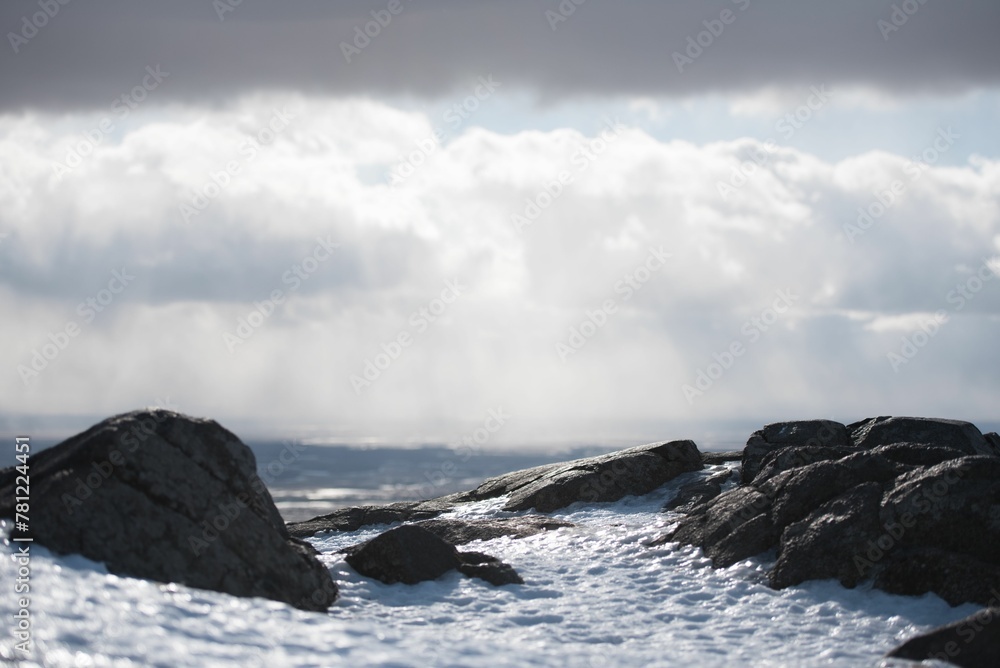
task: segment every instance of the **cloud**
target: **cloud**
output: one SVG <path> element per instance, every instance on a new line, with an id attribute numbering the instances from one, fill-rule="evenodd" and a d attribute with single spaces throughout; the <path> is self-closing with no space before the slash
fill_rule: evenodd
<path id="1" fill-rule="evenodd" d="M 944 411 L 972 418 L 987 414 L 998 400 L 994 338 L 1000 310 L 1000 284 L 992 270 L 1000 229 L 1000 164 L 980 157 L 960 167 L 923 166 L 917 179 L 907 177 L 908 158 L 874 151 L 837 162 L 747 139 L 706 144 L 659 140 L 609 119 L 602 131 L 588 136 L 568 129 L 502 135 L 472 126 L 426 152 L 410 174 L 393 187 L 370 174 L 390 174 L 434 128 L 431 116 L 368 100 L 255 96 L 220 107 L 184 107 L 171 119 L 143 110 L 98 144 L 80 165 L 58 176 L 55 166 L 104 112 L 62 123 L 52 113 L 2 119 L 0 164 L 16 157 L 19 168 L 0 197 L 0 305 L 18 321 L 0 336 L 5 373 L 0 392 L 8 409 L 106 413 L 169 395 L 186 410 L 218 416 L 256 415 L 331 424 L 370 420 L 468 418 L 500 404 L 521 418 L 547 418 L 569 424 L 597 417 L 624 419 L 831 414 L 847 419 L 873 413 Z M 896 369 L 888 361 L 923 326 L 919 315 L 944 310 L 948 321 Z M 882 191 L 901 178 L 906 186 L 861 235 L 848 232 Z M 250 157 L 241 152 L 288 104 L 294 116 Z M 681 389 L 717 369 L 723 371 L 691 402 Z M 241 168 L 211 197 L 213 176 L 235 159 Z M 180 209 L 200 192 L 208 203 L 186 222 Z M 19 373 L 40 353 L 45 367 L 36 377 Z M 135 278 L 118 292 L 113 272 L 124 269 Z M 724 366 L 734 343 L 744 350 Z M 752 171 L 750 156 L 767 156 Z"/>
<path id="2" fill-rule="evenodd" d="M 147 66 L 159 66 L 171 76 L 155 94 L 161 102 L 203 103 L 226 100 L 262 89 L 343 95 L 352 94 L 442 96 L 490 72 L 506 83 L 553 98 L 593 95 L 653 97 L 752 92 L 760 89 L 802 87 L 820 83 L 899 94 L 955 92 L 997 85 L 995 25 L 1000 24 L 1000 5 L 979 0 L 949 2 L 851 1 L 804 7 L 801 2 L 740 0 L 709 6 L 694 0 L 675 2 L 590 0 L 586 3 L 518 0 L 501 2 L 443 0 L 273 4 L 245 0 L 240 3 L 182 0 L 160 5 L 115 0 L 101 3 L 4 3 L 0 11 L 7 52 L 0 60 L 4 109 L 50 109 L 103 108 L 143 83 Z"/>

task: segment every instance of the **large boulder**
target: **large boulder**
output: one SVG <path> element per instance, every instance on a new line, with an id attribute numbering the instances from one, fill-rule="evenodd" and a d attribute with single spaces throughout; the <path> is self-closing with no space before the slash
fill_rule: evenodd
<path id="1" fill-rule="evenodd" d="M 915 661 L 936 660 L 965 668 L 995 668 L 1000 665 L 1000 608 L 988 607 L 963 619 L 936 629 L 911 639 L 890 652 L 887 656 Z"/>
<path id="2" fill-rule="evenodd" d="M 540 512 L 552 512 L 579 501 L 595 503 L 615 501 L 629 495 L 641 495 L 649 493 L 682 473 L 703 469 L 703 465 L 700 452 L 692 441 L 682 440 L 641 446 L 596 457 L 587 458 L 515 472 L 487 480 L 479 487 L 463 496 L 461 500 L 480 500 L 510 494 L 503 510 L 514 511 L 534 509 Z"/>
<path id="3" fill-rule="evenodd" d="M 905 442 L 931 444 L 956 449 L 967 455 L 991 455 L 995 454 L 991 446 L 977 427 L 969 422 L 943 419 L 912 417 L 879 417 L 869 419 L 853 425 L 850 437 L 856 447 L 869 449 L 880 445 Z"/>
<path id="4" fill-rule="evenodd" d="M 870 578 L 875 586 L 891 592 L 918 595 L 932 591 L 953 605 L 966 602 L 985 603 L 986 585 L 1000 584 L 1000 465 L 1000 456 L 981 454 L 986 440 L 972 424 L 954 421 L 882 417 L 850 425 L 853 443 L 826 445 L 807 444 L 764 447 L 818 436 L 820 429 L 839 434 L 831 425 L 792 423 L 785 429 L 771 424 L 750 440 L 743 460 L 756 468 L 749 481 L 700 504 L 681 506 L 686 515 L 672 531 L 651 544 L 675 541 L 700 547 L 718 568 L 726 566 L 773 549 L 778 557 L 769 574 L 770 585 L 779 589 L 813 579 L 835 578 L 850 588 Z"/>
<path id="5" fill-rule="evenodd" d="M 513 568 L 493 557 L 477 552 L 461 553 L 453 545 L 426 528 L 412 524 L 393 528 L 368 541 L 345 549 L 345 559 L 350 566 L 359 573 L 387 584 L 403 583 L 412 584 L 437 579 L 449 571 L 458 570 L 471 577 L 479 578 L 498 586 L 506 584 L 522 584 L 523 581 Z"/>
<path id="6" fill-rule="evenodd" d="M 111 573 L 191 586 L 246 597 L 263 596 L 307 610 L 325 610 L 335 599 L 339 590 L 309 544 L 290 537 L 269 493 L 257 475 L 254 455 L 236 436 L 213 421 L 197 419 L 166 410 L 143 410 L 112 417 L 52 448 L 41 451 L 29 459 L 32 486 L 31 537 L 57 553 L 78 554 L 105 564 Z M 14 517 L 15 471 L 0 471 L 0 517 Z"/>
<path id="7" fill-rule="evenodd" d="M 850 446 L 851 442 L 847 429 L 843 424 L 829 420 L 807 420 L 776 423 L 769 424 L 752 434 L 743 450 L 742 465 L 742 483 L 750 483 L 760 471 L 765 457 L 773 451 L 793 446 L 814 448 Z M 815 459 L 804 462 L 809 464 Z"/>

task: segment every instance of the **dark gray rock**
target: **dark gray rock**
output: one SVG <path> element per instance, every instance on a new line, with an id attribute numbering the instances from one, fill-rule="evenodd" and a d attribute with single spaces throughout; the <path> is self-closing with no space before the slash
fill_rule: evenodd
<path id="1" fill-rule="evenodd" d="M 458 570 L 472 577 L 478 577 L 495 585 L 518 583 L 524 583 L 513 568 L 494 558 L 477 552 L 461 553 L 456 550 L 455 546 L 423 527 L 411 524 L 393 528 L 366 542 L 343 550 L 347 563 L 359 573 L 387 584 L 403 583 L 410 584 L 436 579 L 451 570 Z"/>
<path id="2" fill-rule="evenodd" d="M 388 524 L 433 518 L 454 508 L 453 503 L 437 500 L 416 502 L 401 502 L 380 506 L 363 506 L 338 509 L 331 513 L 300 522 L 288 523 L 287 528 L 290 535 L 301 538 L 313 536 L 318 533 L 334 531 L 355 531 L 363 527 L 380 524 Z"/>
<path id="3" fill-rule="evenodd" d="M 737 450 L 733 451 L 709 452 L 702 452 L 702 462 L 707 466 L 719 465 L 728 463 L 734 461 L 742 461 L 742 450 Z"/>
<path id="4" fill-rule="evenodd" d="M 467 576 L 481 579 L 495 586 L 502 586 L 510 584 L 524 584 L 523 580 L 513 567 L 492 556 L 477 552 L 459 552 L 462 563 L 457 569 Z"/>
<path id="5" fill-rule="evenodd" d="M 40 452 L 30 459 L 32 489 L 31 530 L 34 540 L 58 553 L 75 553 L 105 564 L 111 573 L 185 585 L 247 597 L 258 596 L 284 602 L 306 610 L 325 610 L 337 597 L 337 587 L 311 547 L 289 536 L 268 491 L 256 473 L 255 456 L 239 439 L 214 421 L 197 419 L 164 410 L 147 410 L 112 417 L 54 447 Z M 14 478 L 7 471 L 0 475 L 0 517 L 14 517 Z"/>
<path id="6" fill-rule="evenodd" d="M 816 462 L 837 460 L 857 452 L 857 448 L 846 446 L 787 446 L 773 449 L 765 453 L 760 462 L 759 469 L 752 482 L 758 485 L 780 473 L 796 468 L 803 467 Z"/>
<path id="7" fill-rule="evenodd" d="M 995 668 L 1000 665 L 1000 622 L 997 618 L 1000 613 L 1000 608 L 993 607 L 984 609 L 959 621 L 938 628 L 909 640 L 889 653 L 888 657 L 919 661 L 935 659 L 965 668 Z"/>
<path id="8" fill-rule="evenodd" d="M 989 456 L 976 456 L 950 460 L 926 469 L 912 471 L 900 476 L 882 504 L 883 523 L 893 522 L 905 528 L 897 543 L 905 547 L 931 547 L 967 555 L 983 561 L 1000 565 L 1000 458 Z"/>
<path id="9" fill-rule="evenodd" d="M 893 550 L 881 560 L 877 559 L 881 551 L 876 544 L 866 556 L 873 556 L 872 570 L 876 573 L 874 586 L 884 591 L 895 594 L 917 596 L 932 592 L 953 606 L 968 602 L 984 605 L 1000 603 L 1000 567 L 962 554 L 933 548 L 906 548 Z"/>
<path id="10" fill-rule="evenodd" d="M 671 541 L 701 547 L 716 567 L 725 567 L 765 551 L 774 546 L 780 534 L 770 519 L 772 499 L 748 485 L 731 490 L 700 506 L 680 523 L 675 530 L 649 544 L 655 546 Z"/>
<path id="11" fill-rule="evenodd" d="M 769 576 L 769 585 L 776 589 L 781 589 L 814 579 L 836 578 L 845 586 L 853 588 L 869 575 L 855 563 L 854 556 L 862 554 L 871 541 L 877 541 L 883 531 L 877 520 L 883 490 L 878 483 L 868 482 L 857 485 L 852 489 L 822 504 L 807 517 L 788 526 L 782 534 L 778 550 L 778 558 Z"/>
<path id="12" fill-rule="evenodd" d="M 870 451 L 882 455 L 889 460 L 901 464 L 914 467 L 922 467 L 933 466 L 942 462 L 966 456 L 961 450 L 949 447 L 918 443 L 911 443 L 903 442 L 877 446 Z"/>
<path id="13" fill-rule="evenodd" d="M 996 432 L 991 432 L 984 434 L 984 438 L 991 449 L 993 455 L 1000 456 L 1000 435 Z"/>
<path id="14" fill-rule="evenodd" d="M 825 447 L 850 446 L 851 442 L 847 429 L 843 424 L 829 420 L 808 420 L 776 423 L 770 424 L 752 434 L 743 450 L 742 467 L 742 483 L 750 483 L 759 472 L 765 456 L 773 450 L 792 446 Z"/>
<path id="15" fill-rule="evenodd" d="M 481 495 L 484 487 L 495 495 L 498 490 L 511 495 L 503 509 L 510 511 L 535 509 L 543 513 L 558 510 L 578 501 L 593 503 L 618 500 L 625 496 L 647 494 L 682 473 L 702 470 L 701 453 L 692 441 L 673 441 L 642 446 L 605 455 L 580 459 L 553 467 L 529 478 L 519 474 L 484 483 L 474 494 Z"/>
<path id="16" fill-rule="evenodd" d="M 454 545 L 463 545 L 476 540 L 490 540 L 501 537 L 523 538 L 556 529 L 575 526 L 572 523 L 543 516 L 531 515 L 518 517 L 470 520 L 462 519 L 433 519 L 416 522 L 416 525 L 428 530 L 444 540 Z"/>
<path id="17" fill-rule="evenodd" d="M 662 544 L 671 540 L 700 547 L 718 568 L 773 549 L 778 557 L 769 575 L 769 584 L 778 589 L 813 579 L 835 578 L 850 588 L 870 578 L 875 586 L 892 592 L 918 595 L 932 591 L 953 605 L 965 602 L 986 603 L 985 592 L 1000 584 L 1000 456 L 966 454 L 978 450 L 976 429 L 967 423 L 939 420 L 877 418 L 852 425 L 859 446 L 794 445 L 768 448 L 763 439 L 791 440 L 795 429 L 759 432 L 749 445 L 743 466 L 755 461 L 761 467 L 750 482 L 707 501 L 686 507 L 687 514 L 673 531 L 650 544 Z"/>
<path id="18" fill-rule="evenodd" d="M 723 485 L 729 482 L 735 482 L 739 480 L 739 471 L 733 471 L 727 470 L 710 476 L 706 478 L 693 481 L 680 487 L 676 496 L 664 505 L 663 510 L 684 513 L 689 512 L 699 505 L 711 500 L 721 494 Z"/>
<path id="19" fill-rule="evenodd" d="M 511 494 L 503 510 L 512 511 L 535 509 L 540 512 L 552 512 L 579 501 L 594 503 L 615 501 L 629 495 L 647 494 L 682 473 L 702 469 L 701 455 L 693 441 L 674 441 L 665 443 L 651 444 L 604 455 L 520 471 L 488 480 L 479 487 L 463 497 L 467 500 L 478 500 Z"/>
<path id="20" fill-rule="evenodd" d="M 969 422 L 942 419 L 909 417 L 878 417 L 861 422 L 851 431 L 851 439 L 856 447 L 868 449 L 881 445 L 904 442 L 929 444 L 956 449 L 968 455 L 994 455 L 993 450 L 977 427 Z"/>
<path id="21" fill-rule="evenodd" d="M 868 453 L 858 453 L 837 461 L 823 461 L 781 473 L 757 486 L 759 490 L 773 500 L 772 519 L 781 532 L 792 523 L 804 518 L 822 504 L 857 485 L 867 482 L 888 482 L 898 472 L 897 468 L 882 457 Z"/>

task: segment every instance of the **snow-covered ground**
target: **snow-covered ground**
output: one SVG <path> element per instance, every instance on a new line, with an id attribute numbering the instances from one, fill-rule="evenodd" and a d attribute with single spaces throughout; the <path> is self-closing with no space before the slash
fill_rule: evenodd
<path id="1" fill-rule="evenodd" d="M 357 575 L 334 551 L 378 534 L 387 527 L 370 527 L 358 532 L 320 535 L 313 540 L 341 588 L 341 597 L 328 614 L 306 613 L 263 599 L 241 599 L 221 594 L 109 575 L 102 566 L 76 556 L 56 556 L 39 546 L 32 547 L 30 586 L 33 653 L 22 665 L 69 666 L 141 665 L 152 666 L 230 665 L 239 666 L 527 666 L 878 666 L 884 653 L 909 636 L 975 612 L 975 605 L 952 608 L 935 596 L 899 597 L 862 587 L 850 591 L 829 580 L 777 592 L 765 586 L 766 561 L 749 560 L 724 570 L 714 570 L 698 550 L 670 544 L 654 549 L 644 546 L 679 517 L 658 512 L 681 483 L 719 468 L 679 478 L 655 493 L 610 504 L 575 506 L 554 515 L 578 526 L 518 540 L 504 538 L 460 547 L 494 554 L 515 567 L 527 584 L 497 588 L 455 573 L 415 586 L 382 584 Z M 14 549 L 5 539 L 0 569 L 1 658 L 20 660 L 9 630 L 16 607 Z M 512 515 L 501 511 L 502 498 L 464 507 L 451 515 L 495 517 Z"/>

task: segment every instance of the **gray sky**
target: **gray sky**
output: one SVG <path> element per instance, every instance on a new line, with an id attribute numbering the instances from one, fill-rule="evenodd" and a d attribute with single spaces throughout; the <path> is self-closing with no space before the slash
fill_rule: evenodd
<path id="1" fill-rule="evenodd" d="M 165 97 L 190 102 L 220 101 L 262 87 L 321 93 L 393 95 L 409 93 L 431 96 L 446 94 L 484 72 L 493 72 L 499 79 L 556 97 L 580 95 L 679 96 L 814 83 L 864 85 L 894 92 L 953 92 L 996 84 L 1000 73 L 1000 50 L 994 33 L 1000 22 L 1000 5 L 989 0 L 903 2 L 912 15 L 892 11 L 899 3 L 850 0 L 835 3 L 749 0 L 726 2 L 609 2 L 561 3 L 576 10 L 564 17 L 559 2 L 400 0 L 398 15 L 388 14 L 388 2 L 267 2 L 244 0 L 227 11 L 217 9 L 230 5 L 194 0 L 160 3 L 115 0 L 64 5 L 27 43 L 11 44 L 0 61 L 4 108 L 39 107 L 65 109 L 104 105 L 149 64 L 160 64 L 177 78 Z M 23 22 L 41 9 L 33 2 L 7 2 L 0 9 L 0 23 L 8 33 L 32 34 Z M 688 39 L 707 29 L 720 33 L 701 38 L 708 47 L 681 73 L 672 54 L 686 54 Z M 376 36 L 347 62 L 340 43 L 353 43 L 375 11 L 387 25 L 368 28 Z"/>

